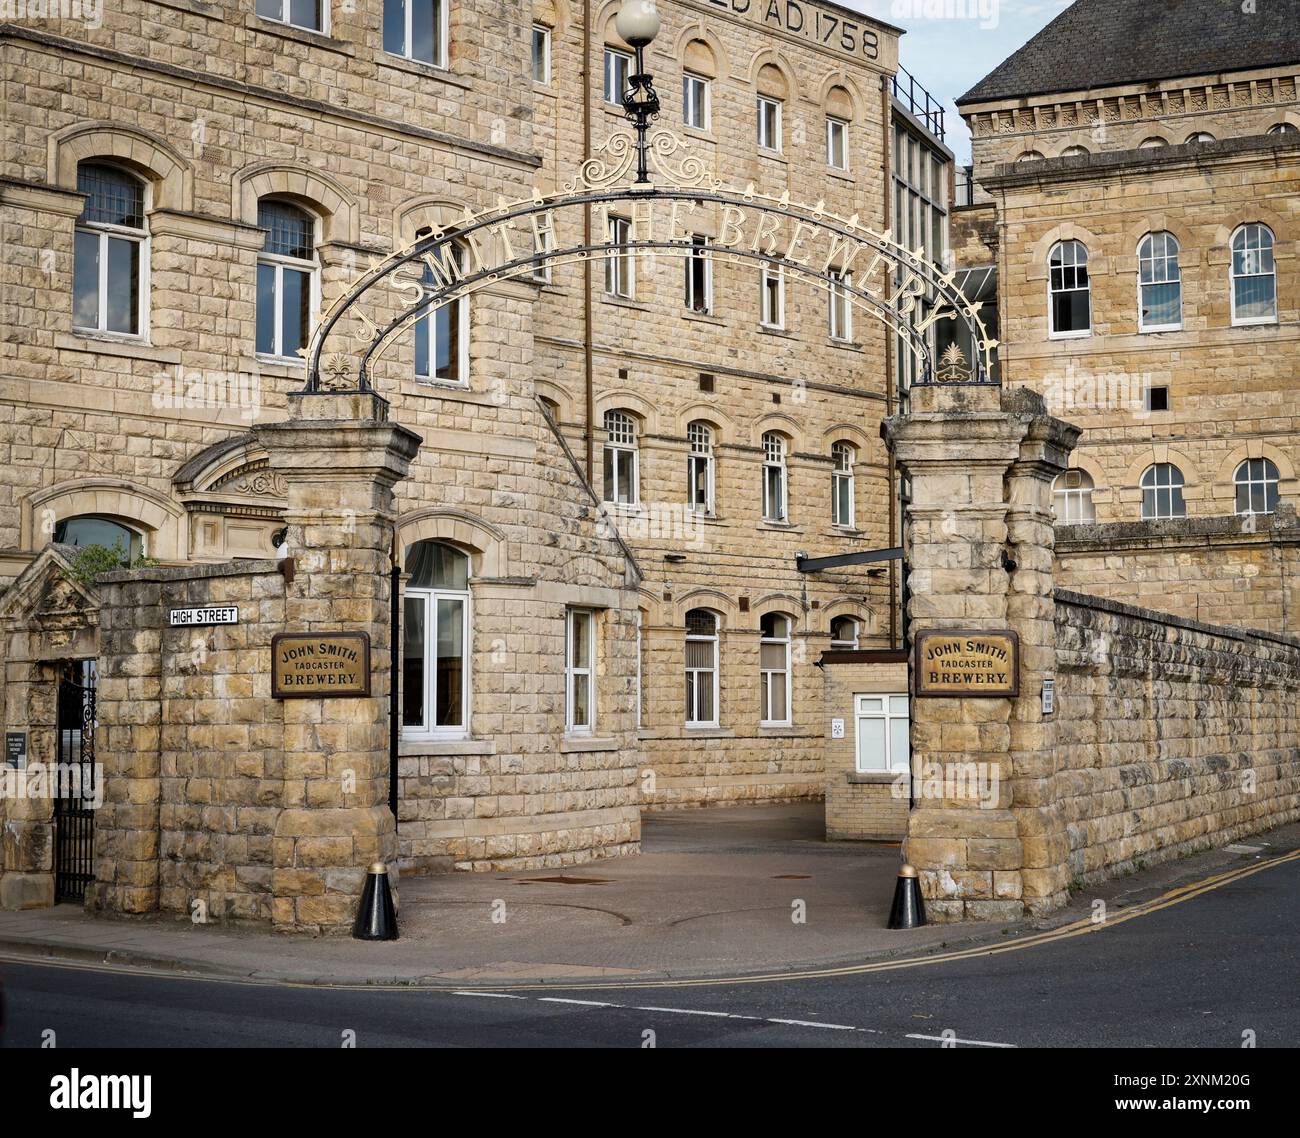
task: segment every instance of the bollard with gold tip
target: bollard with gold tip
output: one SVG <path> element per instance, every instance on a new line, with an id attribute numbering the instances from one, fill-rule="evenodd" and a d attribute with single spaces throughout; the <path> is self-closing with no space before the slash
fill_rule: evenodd
<path id="1" fill-rule="evenodd" d="M 370 866 L 352 933 L 354 939 L 378 941 L 398 939 L 398 928 L 387 866 L 380 861 Z"/>
<path id="2" fill-rule="evenodd" d="M 900 868 L 896 884 L 896 888 L 888 921 L 887 928 L 891 930 L 909 929 L 923 926 L 927 923 L 917 870 L 909 864 L 904 863 Z"/>

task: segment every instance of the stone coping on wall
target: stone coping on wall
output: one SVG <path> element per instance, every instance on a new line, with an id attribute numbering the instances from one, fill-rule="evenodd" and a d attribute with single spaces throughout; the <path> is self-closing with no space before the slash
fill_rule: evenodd
<path id="1" fill-rule="evenodd" d="M 1119 543 L 1131 543 L 1136 546 L 1152 543 L 1184 542 L 1190 544 L 1204 544 L 1204 538 L 1271 540 L 1300 543 L 1300 526 L 1294 506 L 1283 502 L 1272 515 L 1255 516 L 1257 528 L 1252 532 L 1243 530 L 1243 516 L 1227 515 L 1103 523 L 1088 523 L 1056 526 L 1056 553 L 1109 552 Z"/>
<path id="2" fill-rule="evenodd" d="M 96 584 L 111 584 L 131 582 L 146 582 L 159 583 L 247 575 L 266 574 L 280 572 L 282 561 L 275 559 L 240 559 L 229 562 L 176 566 L 155 566 L 115 570 L 99 574 L 95 578 Z"/>
<path id="3" fill-rule="evenodd" d="M 1211 624 L 1061 588 L 1056 588 L 1053 593 L 1056 603 L 1091 609 L 1208 635 L 1234 639 L 1242 642 L 1265 641 L 1300 651 L 1300 636 L 1249 629 L 1232 626 Z"/>

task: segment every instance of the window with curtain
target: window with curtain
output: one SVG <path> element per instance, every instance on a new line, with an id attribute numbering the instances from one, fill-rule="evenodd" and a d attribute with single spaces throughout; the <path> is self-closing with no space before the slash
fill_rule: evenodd
<path id="1" fill-rule="evenodd" d="M 763 615 L 760 622 L 760 719 L 763 726 L 788 726 L 791 722 L 791 685 L 790 652 L 792 621 L 787 615 L 777 613 Z"/>
<path id="2" fill-rule="evenodd" d="M 267 231 L 262 252 L 258 255 L 257 278 L 256 349 L 262 355 L 297 359 L 297 352 L 307 346 L 317 287 L 317 264 L 315 248 L 315 218 L 293 203 L 264 198 L 258 205 L 258 225 Z"/>
<path id="3" fill-rule="evenodd" d="M 87 197 L 75 227 L 73 282 L 73 324 L 78 330 L 134 336 L 144 334 L 148 237 L 145 227 L 145 185 L 141 180 L 111 165 L 82 161 L 77 170 L 77 189 Z"/>
<path id="4" fill-rule="evenodd" d="M 715 614 L 706 609 L 693 609 L 685 615 L 685 722 L 687 727 L 718 727 L 719 680 L 718 661 L 718 622 Z"/>
<path id="5" fill-rule="evenodd" d="M 468 734 L 469 712 L 468 647 L 470 640 L 469 558 L 464 552 L 442 542 L 425 541 L 407 547 L 405 565 L 408 576 L 403 604 L 403 671 L 402 722 L 406 735 L 436 737 L 462 737 Z"/>

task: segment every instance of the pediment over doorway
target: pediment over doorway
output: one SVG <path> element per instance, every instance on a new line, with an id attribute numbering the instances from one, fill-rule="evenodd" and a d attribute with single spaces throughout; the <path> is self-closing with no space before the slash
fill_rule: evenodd
<path id="1" fill-rule="evenodd" d="M 274 536 L 281 528 L 288 490 L 282 477 L 270 469 L 269 455 L 248 433 L 230 437 L 203 450 L 184 464 L 172 478 L 177 495 L 187 510 L 192 558 L 204 561 L 271 557 L 276 550 Z"/>
<path id="2" fill-rule="evenodd" d="M 0 597 L 0 623 L 9 635 L 11 647 L 15 644 L 13 633 L 26 633 L 26 650 L 19 653 L 31 660 L 57 661 L 98 655 L 99 597 L 94 585 L 78 579 L 74 563 L 79 551 L 75 547 L 48 544 Z"/>

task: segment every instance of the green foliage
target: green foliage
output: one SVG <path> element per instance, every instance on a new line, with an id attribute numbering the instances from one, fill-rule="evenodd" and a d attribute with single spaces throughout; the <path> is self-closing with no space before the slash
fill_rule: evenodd
<path id="1" fill-rule="evenodd" d="M 125 568 L 138 568 L 156 565 L 157 560 L 147 557 L 141 557 L 131 560 L 128 551 L 120 541 L 111 548 L 100 544 L 92 544 L 81 548 L 72 562 L 72 576 L 83 586 L 91 586 L 99 574 Z"/>

